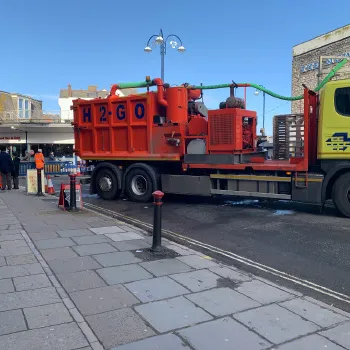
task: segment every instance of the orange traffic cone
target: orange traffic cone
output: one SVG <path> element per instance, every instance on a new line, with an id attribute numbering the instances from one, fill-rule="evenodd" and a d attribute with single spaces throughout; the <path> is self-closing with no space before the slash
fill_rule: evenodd
<path id="1" fill-rule="evenodd" d="M 48 193 L 48 182 L 46 177 L 44 177 L 45 191 L 45 193 Z"/>
<path id="2" fill-rule="evenodd" d="M 48 191 L 47 193 L 49 194 L 53 194 L 51 195 L 55 194 L 55 190 L 51 179 L 50 176 L 50 175 L 47 176 L 48 187 Z"/>

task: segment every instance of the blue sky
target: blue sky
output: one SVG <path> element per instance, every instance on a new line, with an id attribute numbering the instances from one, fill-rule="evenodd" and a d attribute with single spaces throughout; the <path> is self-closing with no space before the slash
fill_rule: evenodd
<path id="1" fill-rule="evenodd" d="M 291 76 L 292 46 L 349 23 L 350 2 L 343 2 L 336 6 L 329 1 L 307 2 L 300 0 L 253 0 L 243 1 L 225 0 L 192 2 L 187 0 L 168 1 L 138 0 L 127 2 L 104 0 L 97 1 L 85 0 L 19 0 L 15 1 L 3 1 L 1 8 L 0 90 L 30 94 L 42 100 L 44 110 L 58 110 L 57 98 L 60 89 L 71 83 L 73 88 L 78 89 L 93 85 L 108 89 L 113 83 L 143 80 L 146 75 L 153 77 L 160 76 L 160 59 L 159 50 L 146 55 L 143 50 L 149 37 L 162 29 L 165 35 L 173 33 L 179 35 L 187 50 L 185 54 L 169 49 L 165 61 L 165 80 L 171 84 L 180 84 L 186 82 L 193 84 L 219 84 L 233 81 L 258 83 L 275 92 L 289 96 L 291 92 Z M 266 128 L 270 134 L 273 115 L 291 111 L 289 104 L 268 96 L 266 100 Z M 214 108 L 228 96 L 228 90 L 207 91 L 203 98 L 210 108 Z M 262 96 L 254 96 L 254 90 L 248 89 L 247 94 L 248 108 L 262 113 Z"/>

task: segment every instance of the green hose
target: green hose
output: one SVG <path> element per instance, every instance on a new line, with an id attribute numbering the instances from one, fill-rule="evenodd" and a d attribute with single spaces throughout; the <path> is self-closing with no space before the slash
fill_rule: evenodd
<path id="1" fill-rule="evenodd" d="M 264 92 L 269 95 L 278 99 L 289 101 L 293 101 L 300 100 L 305 97 L 302 95 L 291 97 L 283 96 L 275 93 L 265 88 L 260 85 L 252 83 L 238 83 L 237 86 L 240 87 L 252 87 L 256 89 Z M 318 92 L 336 73 L 339 70 L 349 61 L 346 57 L 334 67 L 330 72 L 323 80 L 313 91 Z M 151 81 L 147 82 L 146 80 L 141 82 L 137 82 L 123 83 L 118 84 L 118 88 L 122 89 L 133 88 L 142 88 L 156 85 Z M 228 88 L 234 85 L 232 84 L 225 84 L 202 86 L 189 86 L 188 89 L 199 89 L 203 90 L 212 89 Z"/>
<path id="2" fill-rule="evenodd" d="M 300 100 L 305 97 L 302 95 L 291 97 L 283 96 L 275 93 L 265 88 L 260 85 L 252 83 L 237 83 L 238 87 L 241 86 L 252 87 L 258 90 L 262 91 L 271 96 L 282 100 L 293 101 Z M 348 59 L 344 59 L 337 64 L 323 80 L 313 91 L 318 92 L 336 73 L 339 70 L 348 62 Z M 233 86 L 232 82 L 231 84 L 210 85 L 206 86 L 190 86 L 191 89 L 214 89 L 227 88 Z"/>
<path id="3" fill-rule="evenodd" d="M 137 88 L 141 88 L 149 86 L 153 86 L 154 84 L 151 82 L 144 81 L 140 82 L 135 82 L 123 83 L 119 83 L 118 86 L 120 89 Z"/>

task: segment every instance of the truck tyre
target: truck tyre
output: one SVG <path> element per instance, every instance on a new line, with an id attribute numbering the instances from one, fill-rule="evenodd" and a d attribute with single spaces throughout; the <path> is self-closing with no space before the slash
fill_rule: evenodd
<path id="1" fill-rule="evenodd" d="M 111 200 L 116 199 L 120 196 L 121 192 L 121 191 L 118 185 L 118 179 L 116 175 L 111 169 L 107 168 L 101 168 L 96 175 L 95 181 L 97 194 L 103 199 L 107 200 Z"/>
<path id="2" fill-rule="evenodd" d="M 336 181 L 333 186 L 332 194 L 332 198 L 335 205 L 342 215 L 350 218 L 350 173 L 346 173 L 342 175 L 336 180 Z"/>
<path id="3" fill-rule="evenodd" d="M 132 167 L 128 169 L 125 175 L 125 190 L 127 195 L 132 201 L 139 202 L 148 202 L 152 200 L 152 193 L 157 189 L 156 186 L 157 182 L 156 178 L 156 174 L 151 166 L 143 164 L 142 163 L 142 167 Z"/>

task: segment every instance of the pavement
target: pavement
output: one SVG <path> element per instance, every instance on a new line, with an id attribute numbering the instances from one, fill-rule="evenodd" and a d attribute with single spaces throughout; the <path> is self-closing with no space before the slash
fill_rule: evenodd
<path id="1" fill-rule="evenodd" d="M 199 252 L 165 239 L 163 243 L 164 248 L 161 254 L 150 253 L 151 237 L 142 230 L 86 209 L 73 214 L 57 208 L 57 198 L 50 197 L 43 199 L 26 194 L 22 191 L 0 192 L 0 350 L 67 350 L 71 349 L 168 350 L 212 350 L 241 349 L 316 350 L 326 348 L 330 350 L 350 349 L 350 314 L 293 290 L 271 282 L 260 277 L 226 265 Z"/>

